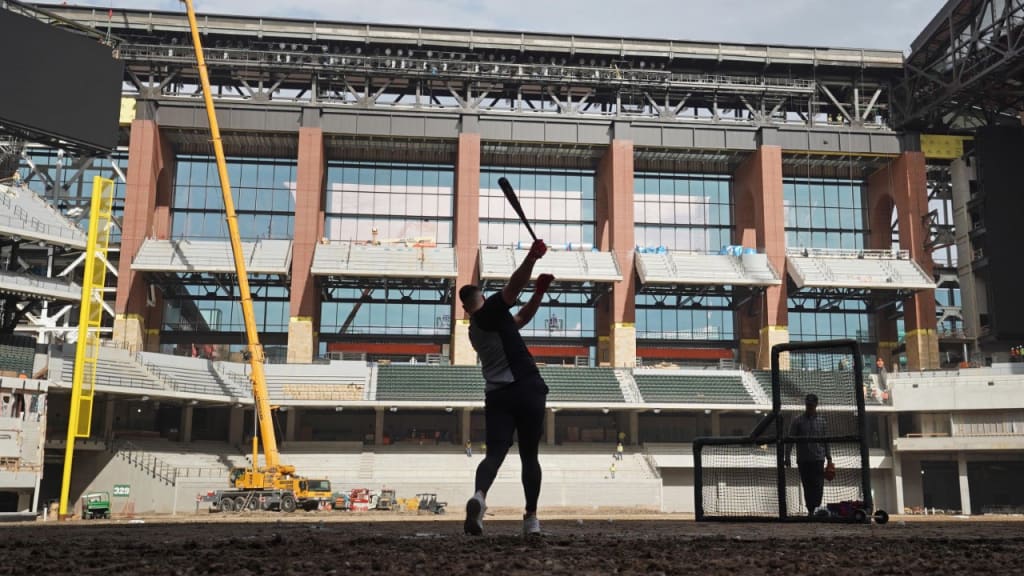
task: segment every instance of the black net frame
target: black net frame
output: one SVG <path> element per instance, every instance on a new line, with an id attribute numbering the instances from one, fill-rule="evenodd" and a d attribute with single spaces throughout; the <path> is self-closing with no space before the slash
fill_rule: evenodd
<path id="1" fill-rule="evenodd" d="M 836 478 L 826 484 L 821 504 L 831 509 L 837 504 L 853 502 L 869 516 L 872 511 L 869 452 L 863 381 L 863 363 L 859 345 L 854 339 L 780 344 L 772 347 L 772 409 L 747 436 L 697 438 L 693 443 L 694 465 L 695 512 L 697 521 L 806 521 L 812 519 L 800 497 L 800 477 L 797 464 L 787 468 L 786 461 L 790 451 L 803 445 L 814 444 L 827 446 L 836 465 Z M 803 411 L 804 397 L 808 391 L 819 395 L 819 415 L 826 423 L 826 433 L 818 436 L 791 437 L 788 429 L 793 417 Z M 829 520 L 852 521 L 864 515 L 851 515 L 849 507 L 844 505 L 842 513 L 830 515 Z M 735 497 L 741 504 L 729 510 L 730 499 Z"/>

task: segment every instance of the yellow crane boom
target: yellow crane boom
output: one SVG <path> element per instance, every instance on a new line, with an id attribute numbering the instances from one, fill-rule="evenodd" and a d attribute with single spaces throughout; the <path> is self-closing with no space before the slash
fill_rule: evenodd
<path id="1" fill-rule="evenodd" d="M 244 255 L 242 249 L 237 219 L 226 164 L 224 151 L 199 32 L 192 0 L 182 0 L 186 7 L 211 134 L 226 214 L 226 218 L 237 277 L 242 310 L 247 338 L 251 368 L 251 378 L 259 430 L 266 462 L 266 471 L 272 473 L 277 472 L 279 465 L 279 454 L 271 416 L 271 410 L 264 372 L 264 356 L 257 329 Z M 254 437 L 253 470 L 258 469 L 257 452 Z"/>

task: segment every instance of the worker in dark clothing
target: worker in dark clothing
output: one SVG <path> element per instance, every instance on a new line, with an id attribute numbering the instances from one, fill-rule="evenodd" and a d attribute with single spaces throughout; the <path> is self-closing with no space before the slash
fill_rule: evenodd
<path id="1" fill-rule="evenodd" d="M 821 505 L 824 487 L 826 462 L 831 465 L 832 459 L 828 442 L 798 442 L 797 447 L 797 463 L 809 516 L 813 516 L 815 511 Z M 794 439 L 804 437 L 821 437 L 827 435 L 827 424 L 824 418 L 817 415 L 818 397 L 814 394 L 808 394 L 805 399 L 805 412 L 793 419 L 789 431 L 789 438 Z M 788 442 L 785 464 L 787 468 L 791 466 L 791 458 L 794 442 Z"/>
<path id="2" fill-rule="evenodd" d="M 540 525 L 536 514 L 542 475 L 538 457 L 538 450 L 544 427 L 545 402 L 548 388 L 519 332 L 536 314 L 544 294 L 554 279 L 551 274 L 542 274 L 537 279 L 534 292 L 529 302 L 514 315 L 509 311 L 531 279 L 535 262 L 545 255 L 547 248 L 543 241 L 537 240 L 503 289 L 485 299 L 479 287 L 468 285 L 460 288 L 459 297 L 470 318 L 469 338 L 479 357 L 486 386 L 485 395 L 486 456 L 477 468 L 474 494 L 467 503 L 464 530 L 476 536 L 482 533 L 486 496 L 512 443 L 514 433 L 518 433 L 519 452 L 522 465 L 522 479 L 526 502 L 523 529 L 525 535 L 540 535 Z"/>

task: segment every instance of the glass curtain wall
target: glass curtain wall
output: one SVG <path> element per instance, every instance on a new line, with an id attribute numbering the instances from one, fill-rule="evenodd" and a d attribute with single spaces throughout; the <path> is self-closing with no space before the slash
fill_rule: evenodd
<path id="1" fill-rule="evenodd" d="M 331 161 L 328 165 L 325 205 L 325 234 L 329 240 L 410 248 L 453 245 L 454 167 L 449 165 Z M 439 292 L 421 290 L 395 291 L 376 290 L 367 295 L 372 301 L 364 303 L 355 302 L 364 296 L 360 289 L 338 289 L 334 295 L 336 301 L 324 301 L 321 310 L 321 334 L 325 336 L 340 334 L 419 336 L 448 336 L 450 325 L 450 305 L 440 303 Z"/>
<path id="2" fill-rule="evenodd" d="M 481 168 L 480 199 L 480 242 L 482 246 L 528 249 L 532 241 L 526 229 L 508 203 L 497 183 L 499 177 L 506 177 L 512 184 L 538 238 L 543 238 L 552 250 L 593 250 L 595 234 L 595 190 L 593 173 L 576 170 L 487 166 Z M 593 338 L 595 334 L 595 314 L 592 306 L 586 306 L 583 295 L 571 294 L 559 294 L 557 303 L 547 301 L 532 322 L 522 329 L 522 334 L 528 338 Z"/>
<path id="3" fill-rule="evenodd" d="M 784 182 L 784 206 L 787 248 L 809 248 L 859 250 L 865 248 L 869 232 L 865 198 L 866 190 L 863 181 L 846 179 L 786 178 Z M 866 342 L 873 339 L 865 303 L 849 299 L 833 303 L 828 310 L 813 310 L 803 299 L 789 298 L 789 328 L 791 341 L 804 341 L 851 338 Z"/>
<path id="4" fill-rule="evenodd" d="M 636 225 L 636 242 L 639 249 L 654 249 L 706 253 L 718 253 L 723 246 L 731 244 L 733 203 L 730 176 L 639 172 L 634 175 L 634 206 Z M 638 339 L 699 342 L 730 341 L 735 339 L 734 316 L 725 298 L 705 296 L 679 307 L 675 297 L 665 298 L 641 294 L 636 297 L 636 330 Z"/>

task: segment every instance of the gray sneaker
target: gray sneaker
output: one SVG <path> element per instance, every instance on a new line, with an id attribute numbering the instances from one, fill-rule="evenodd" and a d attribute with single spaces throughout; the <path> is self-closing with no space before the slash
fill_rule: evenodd
<path id="1" fill-rule="evenodd" d="M 466 505 L 466 517 L 464 523 L 464 530 L 466 534 L 477 536 L 482 534 L 483 530 L 483 520 L 486 509 L 486 505 L 483 497 L 479 494 L 475 494 L 468 501 Z"/>
<path id="2" fill-rule="evenodd" d="M 524 515 L 523 526 L 523 536 L 537 536 L 541 535 L 541 531 L 539 519 L 536 515 Z"/>

